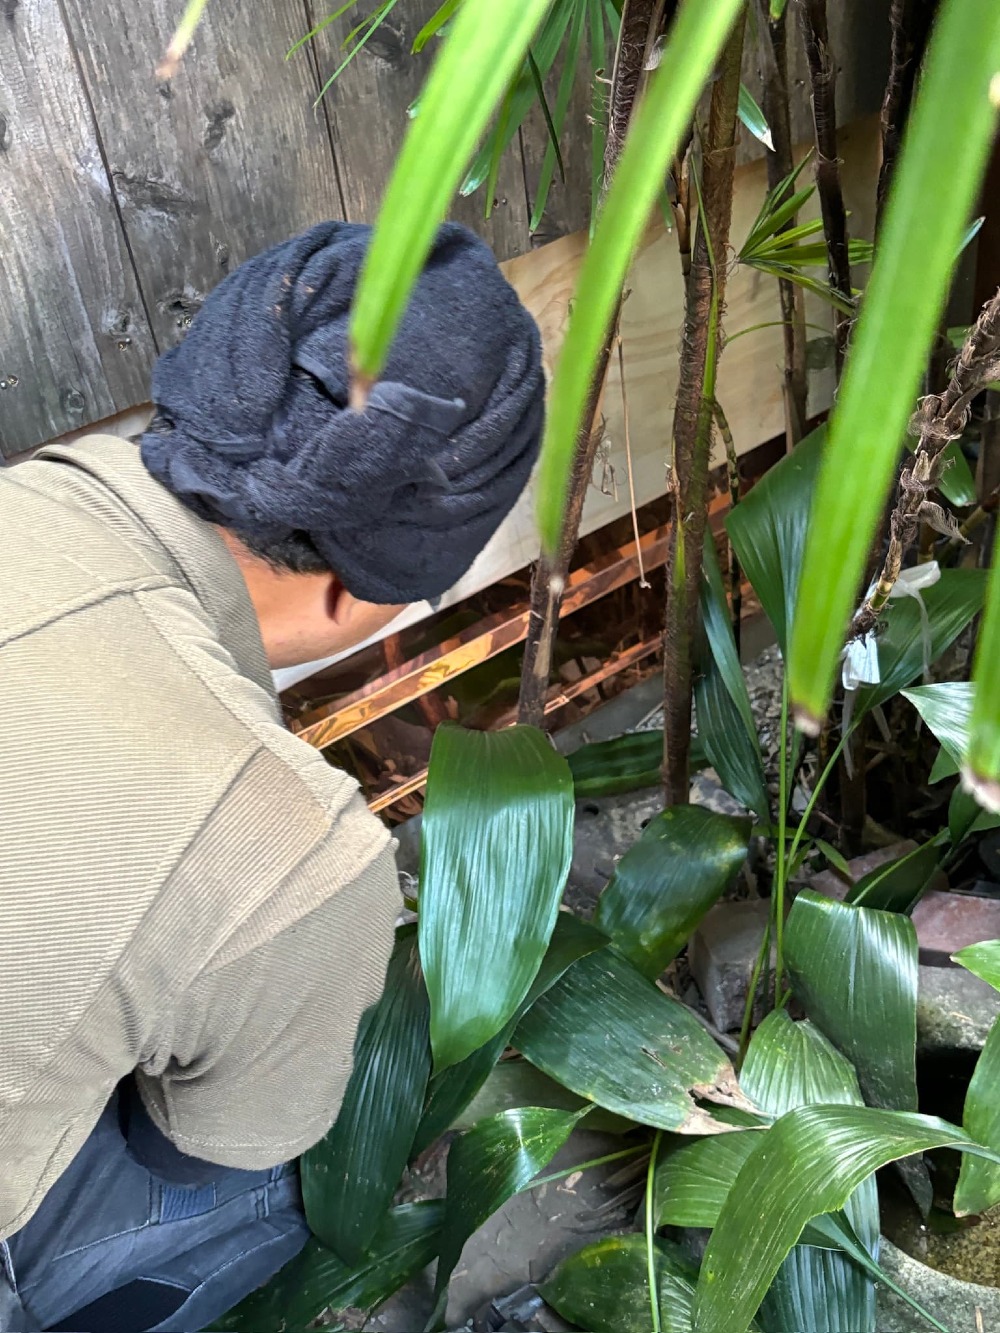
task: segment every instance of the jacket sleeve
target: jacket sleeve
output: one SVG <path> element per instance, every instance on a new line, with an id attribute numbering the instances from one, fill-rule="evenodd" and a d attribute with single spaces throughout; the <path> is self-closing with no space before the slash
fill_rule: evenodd
<path id="1" fill-rule="evenodd" d="M 332 845 L 296 867 L 282 888 L 293 900 L 320 903 L 279 932 L 245 948 L 230 948 L 190 986 L 172 1019 L 167 1060 L 157 1062 L 157 1072 L 138 1070 L 136 1077 L 145 1104 L 154 1121 L 182 1152 L 223 1165 L 253 1170 L 275 1165 L 302 1153 L 324 1135 L 336 1117 L 352 1067 L 354 1042 L 362 1015 L 381 995 L 401 902 L 392 846 L 383 846 L 356 879 L 330 890 L 329 871 L 342 863 Z M 249 922 L 249 936 L 261 935 Z"/>

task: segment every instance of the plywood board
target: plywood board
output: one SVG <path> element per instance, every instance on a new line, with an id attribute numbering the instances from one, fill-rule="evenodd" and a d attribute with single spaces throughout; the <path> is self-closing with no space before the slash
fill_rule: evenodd
<path id="1" fill-rule="evenodd" d="M 684 297 L 675 236 L 659 225 L 651 229 L 632 269 L 622 322 L 636 502 L 641 506 L 664 492 L 669 455 Z M 775 280 L 737 266 L 730 273 L 723 330 L 732 339 L 720 362 L 719 397 L 729 420 L 740 455 L 783 432 L 781 328 L 773 326 L 742 332 L 781 319 Z M 585 233 L 575 233 L 510 262 L 504 270 L 541 327 L 547 370 L 551 372 L 564 334 L 572 292 L 587 241 Z M 588 533 L 629 512 L 621 386 L 614 360 L 604 398 L 605 434 L 602 455 L 584 506 L 582 532 Z M 534 519 L 535 491 L 532 484 L 471 568 L 440 604 L 449 606 L 534 561 L 540 546 Z M 841 131 L 844 185 L 852 235 L 871 237 L 874 218 L 874 195 L 880 151 L 877 121 L 871 118 Z M 813 326 L 808 408 L 813 415 L 828 408 L 833 390 L 830 308 L 811 296 L 806 300 L 806 318 Z M 737 169 L 732 234 L 737 247 L 749 231 L 766 192 L 766 165 L 760 160 Z M 379 637 L 429 616 L 428 603 L 411 606 Z M 312 665 L 281 674 L 282 688 L 304 678 L 317 668 Z M 717 448 L 712 463 L 724 461 L 721 449 Z"/>
<path id="2" fill-rule="evenodd" d="M 98 139 L 57 0 L 36 0 L 0 10 L 0 456 L 8 456 L 76 425 L 106 417 L 146 397 L 154 347 L 102 160 Z"/>

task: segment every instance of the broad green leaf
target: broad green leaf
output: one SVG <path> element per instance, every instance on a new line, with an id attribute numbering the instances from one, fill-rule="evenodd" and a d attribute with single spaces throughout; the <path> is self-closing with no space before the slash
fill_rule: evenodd
<path id="1" fill-rule="evenodd" d="M 563 1260 L 539 1289 L 545 1300 L 564 1318 L 590 1333 L 650 1333 L 651 1313 L 648 1260 L 645 1238 L 636 1234 L 606 1237 Z M 692 1305 L 697 1274 L 682 1258 L 677 1248 L 657 1239 L 653 1253 L 662 1333 L 690 1333 Z"/>
<path id="2" fill-rule="evenodd" d="M 959 507 L 966 507 L 976 504 L 978 498 L 975 480 L 970 466 L 957 441 L 952 441 L 946 446 L 942 456 L 946 461 L 944 469 L 938 483 L 938 488 L 949 504 Z"/>
<path id="3" fill-rule="evenodd" d="M 1000 1039 L 1000 1022 L 994 1022 L 980 1055 L 967 1090 L 963 1115 L 963 1127 L 970 1137 L 1000 1153 Z M 981 1213 L 1000 1202 L 1000 1165 L 980 1158 L 964 1157 L 952 1205 L 956 1216 Z"/>
<path id="4" fill-rule="evenodd" d="M 930 785 L 940 782 L 947 778 L 958 774 L 960 765 L 942 746 L 938 751 L 927 780 Z"/>
<path id="5" fill-rule="evenodd" d="M 854 1068 L 810 1022 L 794 1023 L 784 1010 L 772 1012 L 754 1033 L 741 1074 L 741 1086 L 754 1103 L 776 1119 L 802 1105 L 835 1103 L 863 1105 Z M 847 1328 L 858 1333 L 875 1328 L 874 1286 L 870 1277 L 842 1253 L 797 1244 L 783 1262 L 761 1308 L 761 1320 L 770 1333 L 799 1333 L 806 1329 L 820 1333 L 840 1333 Z M 849 1198 L 843 1210 L 851 1229 L 870 1256 L 877 1254 L 879 1231 L 879 1204 L 874 1178 L 867 1179 Z"/>
<path id="6" fill-rule="evenodd" d="M 459 1062 L 493 1038 L 513 1017 L 535 978 L 552 934 L 571 859 L 574 814 L 572 778 L 568 766 L 541 731 L 520 726 L 493 733 L 465 731 L 447 723 L 435 731 L 422 831 L 419 928 L 420 951 L 431 1007 L 430 1035 L 436 1071 Z"/>
<path id="7" fill-rule="evenodd" d="M 968 682 L 950 681 L 938 684 L 913 687 L 902 691 L 904 697 L 912 703 L 943 748 L 956 764 L 960 764 L 968 746 L 969 727 L 974 693 L 974 686 Z"/>
<path id="8" fill-rule="evenodd" d="M 573 778 L 576 797 L 601 796 L 627 792 L 660 784 L 662 775 L 663 747 L 663 730 L 628 733 L 606 741 L 587 743 L 568 755 L 567 759 Z M 691 770 L 705 766 L 707 760 L 698 737 L 692 739 Z"/>
<path id="9" fill-rule="evenodd" d="M 588 1103 L 522 1058 L 507 1058 L 496 1064 L 470 1103 L 457 1116 L 449 1128 L 467 1130 L 486 1117 L 527 1106 L 539 1107 L 567 1111 L 581 1111 Z M 586 1126 L 589 1132 L 625 1135 L 636 1129 L 635 1123 L 591 1105 Z"/>
<path id="10" fill-rule="evenodd" d="M 430 1069 L 427 996 L 421 974 L 414 927 L 398 930 L 382 997 L 364 1016 L 356 1038 L 354 1066 L 336 1122 L 323 1139 L 300 1158 L 300 1170 L 305 1211 L 313 1233 L 348 1263 L 359 1263 L 386 1214 L 410 1152 L 421 1112 Z"/>
<path id="11" fill-rule="evenodd" d="M 994 940 L 977 943 L 964 948 L 953 955 L 953 960 L 996 989 L 1000 992 L 1000 940 Z"/>
<path id="12" fill-rule="evenodd" d="M 694 696 L 699 729 L 698 739 L 704 747 L 706 759 L 718 774 L 723 787 L 743 805 L 768 819 L 767 789 L 763 777 L 763 767 L 758 744 L 747 735 L 736 707 L 719 670 L 709 651 L 705 651 L 700 662 L 700 671 L 695 681 Z"/>
<path id="13" fill-rule="evenodd" d="M 790 694 L 801 724 L 817 730 L 827 709 L 846 630 L 919 386 L 972 205 L 976 197 L 996 129 L 998 98 L 991 98 L 991 83 L 1000 67 L 1000 7 L 991 0 L 943 0 L 937 15 L 880 231 L 878 252 L 852 342 L 851 353 L 829 427 L 830 436 L 816 489 L 789 659 Z M 944 200 L 937 189 L 942 162 L 949 162 L 949 189 Z M 997 722 L 997 759 L 1000 764 L 1000 705 L 991 711 Z M 981 660 L 996 662 L 1000 653 L 1000 623 L 992 655 Z M 934 209 L 926 208 L 928 198 L 938 198 Z M 991 676 L 1000 692 L 1000 676 Z"/>
<path id="14" fill-rule="evenodd" d="M 945 848 L 936 837 L 903 856 L 876 868 L 861 878 L 848 890 L 846 901 L 856 906 L 891 912 L 909 914 L 928 887 L 939 865 Z"/>
<path id="15" fill-rule="evenodd" d="M 535 1065 L 586 1100 L 641 1123 L 681 1133 L 714 1133 L 724 1128 L 694 1102 L 692 1091 L 703 1100 L 745 1106 L 729 1061 L 688 1009 L 653 986 L 626 960 L 609 948 L 580 959 L 524 1014 L 514 1035 L 513 1044 Z"/>
<path id="16" fill-rule="evenodd" d="M 976 799 L 959 784 L 955 788 L 950 799 L 948 816 L 949 826 L 949 834 L 954 847 L 970 835 L 1000 826 L 1000 815 L 983 810 Z"/>
<path id="17" fill-rule="evenodd" d="M 802 440 L 793 450 L 762 477 L 729 515 L 726 525 L 741 564 L 775 630 L 779 644 L 784 656 L 794 610 L 806 536 L 810 520 L 810 505 L 825 441 L 825 427 L 820 427 Z"/>
<path id="18" fill-rule="evenodd" d="M 262 1329 L 294 1333 L 309 1328 L 328 1306 L 335 1311 L 350 1309 L 372 1310 L 425 1268 L 437 1256 L 444 1213 L 444 1201 L 431 1200 L 396 1206 L 384 1217 L 368 1253 L 355 1267 L 348 1266 L 315 1238 L 265 1286 L 257 1289 L 210 1327 L 228 1333 L 261 1333 Z"/>
<path id="19" fill-rule="evenodd" d="M 570 913 L 561 911 L 540 968 L 527 995 L 513 1017 L 495 1037 L 461 1061 L 434 1075 L 429 1082 L 424 1112 L 414 1139 L 412 1154 L 419 1154 L 451 1126 L 483 1085 L 510 1041 L 519 1018 L 578 958 L 605 946 L 607 938 L 603 933 Z"/>
<path id="20" fill-rule="evenodd" d="M 962 1130 L 930 1116 L 855 1106 L 804 1106 L 785 1115 L 759 1140 L 743 1166 L 721 1212 L 702 1263 L 694 1308 L 694 1333 L 717 1333 L 744 1328 L 759 1306 L 783 1260 L 811 1218 L 842 1209 L 855 1189 L 872 1173 L 889 1162 L 944 1146 L 998 1160 L 998 1155 L 971 1140 Z"/>
<path id="21" fill-rule="evenodd" d="M 906 596 L 892 599 L 883 614 L 884 628 L 877 641 L 881 679 L 879 684 L 858 689 L 854 716 L 859 718 L 869 710 L 883 703 L 920 676 L 926 668 L 945 652 L 981 609 L 986 581 L 984 570 L 943 570 L 939 581 L 921 593 L 927 618 L 925 629 L 916 598 Z"/>
<path id="22" fill-rule="evenodd" d="M 582 1113 L 527 1107 L 502 1113 L 483 1121 L 459 1136 L 450 1148 L 447 1167 L 447 1193 L 435 1289 L 436 1309 L 429 1326 L 436 1326 L 443 1315 L 448 1282 L 468 1239 L 505 1201 L 529 1185 L 569 1138 Z"/>
<path id="23" fill-rule="evenodd" d="M 543 544 L 554 550 L 560 532 L 569 478 L 591 380 L 631 262 L 659 196 L 666 171 L 687 128 L 699 96 L 741 6 L 741 0 L 718 0 L 708 7 L 697 0 L 683 0 L 665 42 L 661 61 L 635 113 L 595 230 L 579 272 L 568 325 L 550 389 L 546 429 L 538 477 L 538 515 Z"/>
<path id="24" fill-rule="evenodd" d="M 650 820 L 638 841 L 625 853 L 599 899 L 594 921 L 642 974 L 654 980 L 685 945 L 694 928 L 731 881 L 746 858 L 751 822 L 690 805 L 669 808 Z"/>
<path id="25" fill-rule="evenodd" d="M 765 1129 L 760 1128 L 696 1139 L 666 1153 L 656 1167 L 654 1191 L 654 1218 L 657 1227 L 668 1226 L 709 1229 L 715 1226 L 724 1203 L 740 1171 Z"/>
<path id="26" fill-rule="evenodd" d="M 787 0 L 770 0 L 769 16 L 772 21 L 780 20 L 784 13 L 787 4 Z"/>
<path id="27" fill-rule="evenodd" d="M 716 1225 L 723 1206 L 745 1162 L 760 1141 L 761 1134 L 748 1131 L 696 1140 L 674 1150 L 657 1169 L 655 1200 L 656 1225 L 708 1229 Z M 815 1250 L 841 1250 L 875 1281 L 884 1284 L 915 1309 L 932 1327 L 947 1332 L 880 1268 L 841 1211 L 815 1217 L 805 1225 L 799 1244 Z M 812 1333 L 813 1321 L 811 1317 L 796 1333 Z M 830 1333 L 844 1333 L 846 1325 L 842 1324 Z M 862 1184 L 852 1197 L 857 1198 L 866 1187 Z"/>
<path id="28" fill-rule="evenodd" d="M 770 150 L 774 151 L 773 137 L 765 116 L 762 110 L 745 85 L 741 83 L 739 90 L 738 111 L 739 119 L 749 132 Z"/>
<path id="29" fill-rule="evenodd" d="M 695 684 L 695 699 L 700 741 L 709 761 L 718 774 L 725 788 L 747 807 L 766 819 L 769 813 L 769 800 L 757 729 L 734 636 L 717 556 L 711 534 L 706 533 L 700 599 L 704 641 L 699 647 L 699 671 Z"/>
<path id="30" fill-rule="evenodd" d="M 520 4 L 497 7 L 493 0 L 465 0 L 454 17 L 423 90 L 419 116 L 411 120 L 384 197 L 377 224 L 356 292 L 350 324 L 350 360 L 360 397 L 381 372 L 408 301 L 467 164 L 492 112 L 499 104 L 550 5 L 552 0 L 521 0 Z"/>
<path id="31" fill-rule="evenodd" d="M 786 960 L 794 991 L 811 1019 L 854 1066 L 866 1102 L 903 1111 L 917 1108 L 915 1065 L 918 950 L 913 922 L 905 916 L 839 903 L 807 889 L 796 896 L 785 930 Z"/>
<path id="32" fill-rule="evenodd" d="M 975 690 L 972 708 L 968 749 L 963 767 L 963 782 L 973 790 L 981 805 L 994 812 L 1000 811 L 1000 672 L 996 669 L 1000 658 L 1000 546 L 996 546 L 993 555 L 993 563 L 989 578 L 986 610 L 978 634 L 972 677 Z"/>

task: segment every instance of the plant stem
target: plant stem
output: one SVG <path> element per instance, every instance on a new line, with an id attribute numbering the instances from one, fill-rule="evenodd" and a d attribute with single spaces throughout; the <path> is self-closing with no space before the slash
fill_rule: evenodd
<path id="1" fill-rule="evenodd" d="M 792 172 L 793 163 L 788 89 L 786 11 L 777 19 L 770 18 L 769 0 L 758 0 L 758 27 L 762 57 L 762 97 L 764 114 L 771 132 L 774 151 L 766 155 L 768 186 L 771 191 Z M 786 445 L 789 451 L 805 433 L 807 417 L 807 377 L 804 302 L 801 289 L 786 278 L 778 281 L 784 344 L 784 394 Z M 782 203 L 794 187 L 790 187 L 778 201 Z M 793 225 L 796 219 L 789 219 L 782 231 Z"/>
<path id="2" fill-rule="evenodd" d="M 685 316 L 672 438 L 672 470 L 673 520 L 665 616 L 664 651 L 664 784 L 666 805 L 688 803 L 690 787 L 689 757 L 692 710 L 692 647 L 696 626 L 706 514 L 706 495 L 716 365 L 720 349 L 719 315 L 724 306 L 738 122 L 737 115 L 745 17 L 743 10 L 724 46 L 712 90 L 708 126 L 703 143 L 699 217 L 686 291 Z"/>
<path id="3" fill-rule="evenodd" d="M 770 917 L 766 923 L 762 941 L 749 983 L 747 999 L 745 1003 L 743 1020 L 741 1025 L 737 1063 L 738 1070 L 744 1061 L 749 1043 L 754 1004 L 762 969 L 770 951 L 771 939 L 771 922 Z"/>
<path id="4" fill-rule="evenodd" d="M 795 859 L 817 801 L 835 768 L 847 741 L 853 733 L 853 726 L 838 743 L 817 780 L 786 853 L 782 853 L 787 835 L 787 761 L 785 757 L 787 718 L 787 693 L 783 688 L 783 703 L 781 728 L 782 754 L 779 767 L 780 777 L 780 800 L 776 879 L 772 898 L 783 933 L 784 905 L 786 896 L 788 867 L 795 864 Z M 752 975 L 741 1028 L 739 1064 L 744 1060 L 749 1040 L 754 1002 L 761 972 L 770 949 L 773 914 L 768 922 Z M 777 950 L 775 992 L 775 1008 L 781 1008 L 787 1001 L 790 991 L 786 988 L 782 994 L 783 951 L 779 945 Z M 778 937 L 783 945 L 783 934 Z"/>
<path id="5" fill-rule="evenodd" d="M 841 185 L 838 151 L 835 93 L 836 65 L 829 39 L 826 0 L 802 0 L 800 11 L 811 86 L 814 129 L 817 152 L 816 182 L 828 255 L 830 285 L 848 302 L 853 300 L 848 245 L 847 220 Z M 842 368 L 848 340 L 850 317 L 835 308 L 835 362 L 838 380 Z"/>
<path id="6" fill-rule="evenodd" d="M 520 1192 L 525 1192 L 532 1189 L 564 1179 L 577 1172 L 629 1157 L 637 1156 L 646 1151 L 646 1145 L 638 1145 L 579 1163 L 567 1168 L 533 1180 L 526 1185 Z"/>
<path id="7" fill-rule="evenodd" d="M 657 1130 L 653 1140 L 648 1169 L 645 1202 L 645 1223 L 648 1279 L 653 1333 L 661 1333 L 661 1325 L 658 1284 L 655 1259 L 653 1213 L 653 1199 L 656 1163 L 662 1132 Z"/>
<path id="8" fill-rule="evenodd" d="M 620 300 L 596 364 L 578 438 L 563 524 L 555 553 L 539 558 L 532 573 L 530 617 L 525 646 L 518 711 L 519 722 L 538 726 L 542 725 L 563 592 L 578 533 L 601 433 L 596 426 L 608 366 L 618 333 Z M 608 110 L 609 131 L 605 145 L 604 181 L 609 181 L 616 166 L 624 134 L 641 84 L 646 58 L 662 23 L 665 0 L 627 0 L 623 8 Z"/>
<path id="9" fill-rule="evenodd" d="M 877 235 L 902 139 L 903 129 L 907 121 L 936 6 L 933 0 L 893 0 L 890 14 L 891 36 L 890 70 L 881 111 L 882 160 L 877 186 L 876 231 Z"/>
<path id="10" fill-rule="evenodd" d="M 783 979 L 784 947 L 784 918 L 787 871 L 786 844 L 787 814 L 789 795 L 787 788 L 788 706 L 787 672 L 783 670 L 780 725 L 778 836 L 776 871 L 776 881 L 772 895 L 772 909 L 776 946 L 775 989 L 776 998 Z"/>
<path id="11" fill-rule="evenodd" d="M 788 858 L 789 864 L 793 863 L 805 832 L 807 825 L 817 801 L 824 788 L 827 781 L 834 770 L 848 740 L 854 731 L 853 726 L 840 740 L 832 752 L 815 785 L 792 840 Z"/>

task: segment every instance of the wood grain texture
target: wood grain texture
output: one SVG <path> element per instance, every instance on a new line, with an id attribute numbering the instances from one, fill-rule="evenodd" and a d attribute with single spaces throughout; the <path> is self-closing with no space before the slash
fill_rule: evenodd
<path id="1" fill-rule="evenodd" d="M 889 15 L 891 0 L 829 0 L 828 11 L 831 47 L 837 67 L 837 118 L 839 126 L 845 126 L 880 110 L 889 66 L 890 32 Z M 793 142 L 810 142 L 813 134 L 808 68 L 795 5 L 789 4 L 786 14 L 788 41 L 788 70 L 791 135 Z M 743 59 L 743 81 L 759 104 L 761 100 L 764 33 L 756 35 L 749 25 Z M 768 150 L 743 127 L 736 160 L 740 165 L 761 158 Z"/>
<path id="2" fill-rule="evenodd" d="M 153 328 L 162 351 L 180 339 L 209 290 L 242 260 L 318 221 L 343 215 L 326 123 L 312 106 L 316 94 L 315 71 L 307 57 L 285 61 L 286 51 L 305 31 L 304 7 L 299 3 L 211 5 L 174 80 L 158 84 L 153 71 L 169 40 L 182 7 L 174 0 L 101 0 L 64 0 L 67 17 L 78 51 Z"/>
<path id="3" fill-rule="evenodd" d="M 31 0 L 31 4 L 0 5 L 0 454 L 9 458 L 82 423 L 105 417 L 147 396 L 147 380 L 154 348 L 87 103 L 56 0 Z"/>
<path id="4" fill-rule="evenodd" d="M 414 102 L 428 73 L 438 40 L 433 38 L 418 56 L 411 53 L 414 38 L 439 5 L 439 0 L 402 0 L 325 94 L 325 107 L 332 131 L 347 217 L 353 221 L 373 222 L 408 123 L 407 109 Z M 449 216 L 468 225 L 489 242 L 500 260 L 516 256 L 528 250 L 528 210 L 519 144 L 516 136 L 501 163 L 495 207 L 490 221 L 485 221 L 483 192 L 456 200 Z M 349 32 L 375 9 L 373 0 L 365 0 L 321 32 L 312 42 L 322 82 L 327 80 L 344 60 L 343 42 Z M 313 6 L 317 19 L 323 15 L 323 6 Z"/>

